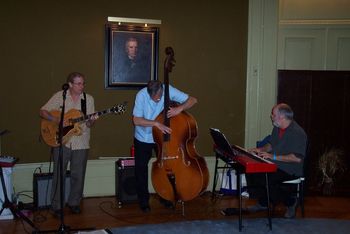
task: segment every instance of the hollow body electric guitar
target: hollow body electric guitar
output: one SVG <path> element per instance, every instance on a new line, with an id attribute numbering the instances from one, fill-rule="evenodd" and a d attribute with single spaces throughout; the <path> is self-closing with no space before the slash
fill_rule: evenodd
<path id="1" fill-rule="evenodd" d="M 80 123 L 87 121 L 92 116 L 96 114 L 99 116 L 112 113 L 115 114 L 123 114 L 126 110 L 126 103 L 124 103 L 111 107 L 113 108 L 107 109 L 102 111 L 87 115 L 83 115 L 83 114 L 80 110 L 74 109 L 69 110 L 64 116 L 64 119 L 68 119 L 69 125 L 63 127 L 63 136 L 62 141 L 63 145 L 67 143 L 69 139 L 73 136 L 77 136 L 82 134 Z M 44 142 L 50 146 L 55 147 L 59 146 L 59 125 L 55 122 L 49 121 L 45 119 L 41 119 L 41 135 Z M 54 110 L 49 113 L 53 116 L 60 119 L 61 112 L 57 110 Z"/>

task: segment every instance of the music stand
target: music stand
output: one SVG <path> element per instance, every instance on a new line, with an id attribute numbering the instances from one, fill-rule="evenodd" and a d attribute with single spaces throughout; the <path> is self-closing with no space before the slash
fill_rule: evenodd
<path id="1" fill-rule="evenodd" d="M 210 133 L 217 148 L 224 152 L 226 154 L 232 157 L 237 154 L 235 153 L 231 145 L 228 141 L 223 133 L 218 129 L 214 128 L 210 128 Z"/>
<path id="2" fill-rule="evenodd" d="M 234 156 L 234 152 L 233 152 L 231 147 L 226 138 L 225 135 L 222 134 L 219 129 L 214 128 L 210 128 L 210 133 L 214 142 L 214 152 L 220 151 L 221 153 L 220 154 L 216 153 L 215 168 L 213 181 L 212 194 L 212 201 L 215 197 L 215 192 L 217 184 L 218 177 L 217 173 L 218 169 L 222 169 L 231 168 L 233 163 L 232 157 Z M 225 162 L 225 166 L 218 166 L 219 158 L 219 155 L 221 155 L 224 157 L 220 157 L 220 159 L 224 161 Z"/>

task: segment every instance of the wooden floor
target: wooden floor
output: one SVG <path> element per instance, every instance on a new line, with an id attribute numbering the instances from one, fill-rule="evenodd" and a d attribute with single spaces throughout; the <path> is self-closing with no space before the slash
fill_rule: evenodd
<path id="1" fill-rule="evenodd" d="M 64 220 L 63 224 L 72 229 L 80 229 L 90 228 L 101 229 L 142 224 L 159 223 L 189 220 L 218 219 L 237 219 L 237 216 L 223 216 L 220 211 L 228 207 L 237 207 L 237 198 L 230 196 L 224 196 L 211 200 L 211 193 L 207 192 L 201 196 L 184 204 L 184 217 L 182 214 L 182 206 L 180 202 L 174 210 L 165 208 L 159 203 L 156 195 L 152 195 L 150 203 L 152 212 L 145 214 L 141 211 L 136 203 L 122 205 L 124 206 L 119 208 L 114 197 L 85 198 L 82 203 L 82 213 L 77 215 L 69 212 L 68 207 L 65 211 Z M 343 219 L 350 220 L 350 198 L 334 197 L 305 197 L 305 218 L 320 218 Z M 30 219 L 40 231 L 54 230 L 62 230 L 62 224 L 59 219 L 54 218 L 48 210 L 41 210 L 28 214 Z M 15 220 L 0 220 L 0 234 L 14 234 L 31 233 L 34 229 L 21 219 Z M 282 217 L 285 211 L 282 205 L 275 208 L 274 217 Z M 261 217 L 265 217 L 265 213 L 258 213 L 254 214 L 244 215 L 244 218 Z M 243 205 L 247 206 L 255 203 L 252 199 L 243 199 Z M 297 218 L 301 218 L 300 210 L 299 208 Z"/>

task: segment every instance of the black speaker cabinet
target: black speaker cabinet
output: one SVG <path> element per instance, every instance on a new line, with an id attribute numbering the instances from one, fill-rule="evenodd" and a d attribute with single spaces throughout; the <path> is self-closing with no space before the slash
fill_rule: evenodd
<path id="1" fill-rule="evenodd" d="M 51 203 L 51 193 L 52 183 L 53 173 L 35 173 L 33 176 L 33 189 L 34 203 L 34 207 L 37 209 L 45 209 L 50 207 Z M 67 171 L 65 183 L 65 202 L 67 202 L 68 197 L 70 190 L 70 173 L 71 172 Z"/>
<path id="2" fill-rule="evenodd" d="M 116 169 L 116 177 L 115 182 L 116 180 L 115 188 L 116 196 L 119 207 L 124 203 L 130 203 L 135 202 L 137 201 L 136 184 L 135 172 L 134 163 L 134 159 L 132 158 L 125 158 L 117 160 L 115 165 Z"/>

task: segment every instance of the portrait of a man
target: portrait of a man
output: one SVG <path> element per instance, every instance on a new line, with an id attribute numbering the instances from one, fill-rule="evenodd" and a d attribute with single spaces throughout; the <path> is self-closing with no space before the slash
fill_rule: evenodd
<path id="1" fill-rule="evenodd" d="M 118 34 L 113 38 L 114 42 L 114 46 L 117 53 L 113 53 L 112 63 L 113 69 L 112 79 L 112 83 L 134 83 L 138 84 L 147 83 L 152 77 L 152 34 L 142 33 L 143 34 L 138 33 L 118 32 Z"/>
<path id="2" fill-rule="evenodd" d="M 111 23 L 105 25 L 106 40 L 105 53 L 105 89 L 137 89 L 145 86 L 151 80 L 158 80 L 158 54 L 159 28 L 155 27 L 132 26 L 128 25 L 122 25 Z"/>

